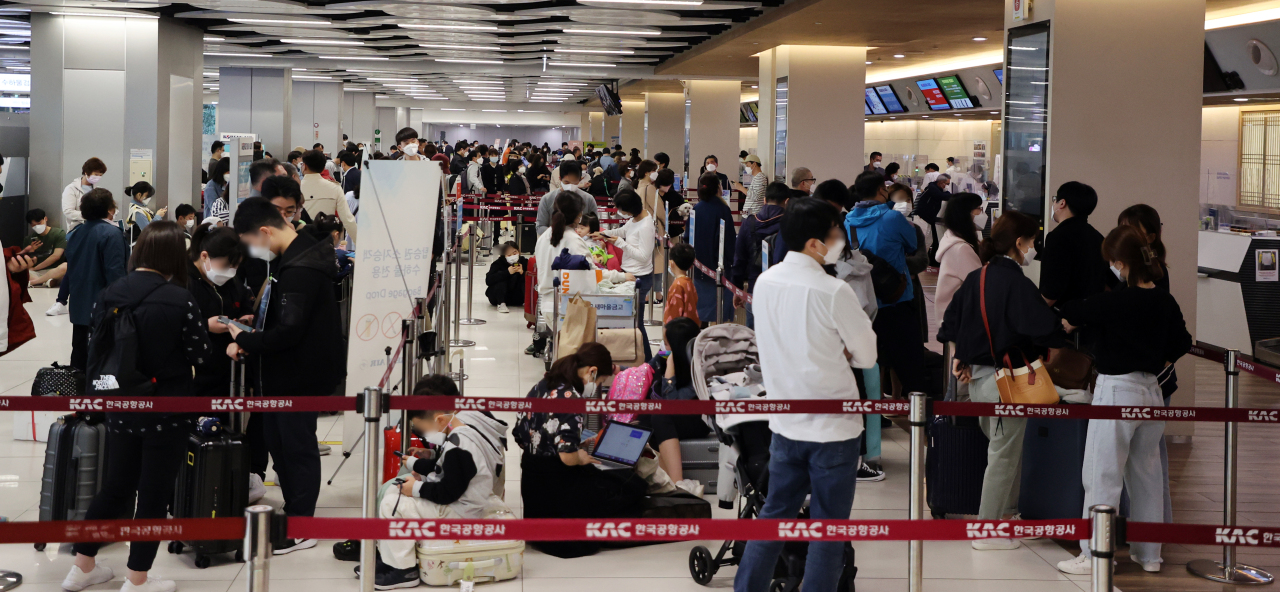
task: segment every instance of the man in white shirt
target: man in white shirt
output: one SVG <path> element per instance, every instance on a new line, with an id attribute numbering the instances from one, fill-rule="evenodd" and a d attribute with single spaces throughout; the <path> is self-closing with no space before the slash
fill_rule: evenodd
<path id="1" fill-rule="evenodd" d="M 330 216 L 337 215 L 348 235 L 354 240 L 356 236 L 356 220 L 349 207 L 341 188 L 337 183 L 325 179 L 319 174 L 324 168 L 326 160 L 321 152 L 317 150 L 304 152 L 302 161 L 305 173 L 301 185 L 301 189 L 304 199 L 303 208 L 313 221 L 320 212 Z"/>
<path id="2" fill-rule="evenodd" d="M 853 368 L 871 368 L 876 362 L 876 338 L 872 325 L 850 285 L 825 273 L 823 263 L 836 263 L 846 244 L 837 210 L 817 198 L 790 199 L 782 225 L 781 234 L 789 250 L 784 260 L 758 276 L 753 295 L 756 333 L 765 388 L 769 400 L 808 399 L 859 400 Z M 769 422 L 772 433 L 769 493 L 760 517 L 766 519 L 795 519 L 809 494 L 812 520 L 849 519 L 855 489 L 863 421 L 861 414 L 771 414 Z M 734 592 L 764 592 L 768 588 L 784 542 L 780 541 L 749 541 L 735 579 Z M 844 565 L 843 542 L 810 542 L 803 577 L 805 592 L 835 592 Z"/>

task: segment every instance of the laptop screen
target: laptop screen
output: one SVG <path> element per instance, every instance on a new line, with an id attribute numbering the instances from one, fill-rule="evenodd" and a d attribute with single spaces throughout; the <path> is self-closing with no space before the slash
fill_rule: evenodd
<path id="1" fill-rule="evenodd" d="M 610 421 L 606 427 L 592 455 L 599 458 L 629 465 L 635 465 L 642 454 L 645 446 L 649 439 L 651 432 L 645 429 L 621 423 Z"/>

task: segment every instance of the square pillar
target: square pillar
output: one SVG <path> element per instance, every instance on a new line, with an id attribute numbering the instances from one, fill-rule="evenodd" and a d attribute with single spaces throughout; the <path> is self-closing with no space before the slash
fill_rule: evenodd
<path id="1" fill-rule="evenodd" d="M 609 148 L 621 142 L 621 133 L 620 129 L 622 116 L 609 116 L 605 115 L 603 119 L 603 132 L 602 139 Z"/>
<path id="2" fill-rule="evenodd" d="M 308 150 L 317 142 L 323 144 L 326 152 L 335 155 L 341 148 L 343 94 L 341 83 L 323 82 L 300 82 L 293 82 L 291 115 L 293 144 Z"/>
<path id="3" fill-rule="evenodd" d="M 638 148 L 643 151 L 645 143 L 645 111 L 646 105 L 644 101 L 622 101 L 623 113 L 621 117 L 620 143 L 629 155 L 631 148 Z"/>
<path id="4" fill-rule="evenodd" d="M 349 141 L 357 143 L 371 144 L 375 127 L 375 92 L 344 92 L 343 96 L 342 133 L 348 135 Z"/>
<path id="5" fill-rule="evenodd" d="M 656 153 L 664 153 L 671 157 L 674 168 L 682 172 L 685 141 L 685 99 L 683 93 L 646 93 L 645 108 L 647 131 L 643 152 L 645 158 L 652 159 Z"/>
<path id="6" fill-rule="evenodd" d="M 218 133 L 239 132 L 255 134 L 265 150 L 278 158 L 284 158 L 293 147 L 292 92 L 292 74 L 289 68 L 259 68 L 221 67 L 220 73 Z"/>
<path id="7" fill-rule="evenodd" d="M 818 180 L 839 179 L 848 186 L 862 170 L 850 162 L 850 155 L 860 155 L 863 150 L 865 130 L 864 116 L 857 103 L 864 102 L 866 48 L 862 47 L 786 45 L 760 53 L 760 124 L 757 146 L 766 171 L 774 174 L 778 150 L 777 131 L 781 126 L 776 116 L 783 104 L 777 102 L 779 82 L 785 82 L 785 172 L 783 182 L 789 181 L 790 174 L 797 167 L 808 167 Z"/>
<path id="8" fill-rule="evenodd" d="M 706 156 L 715 155 L 733 181 L 737 173 L 733 171 L 739 149 L 741 81 L 728 81 L 692 80 L 687 82 L 687 90 L 690 103 L 688 155 L 688 170 L 691 186 Z"/>

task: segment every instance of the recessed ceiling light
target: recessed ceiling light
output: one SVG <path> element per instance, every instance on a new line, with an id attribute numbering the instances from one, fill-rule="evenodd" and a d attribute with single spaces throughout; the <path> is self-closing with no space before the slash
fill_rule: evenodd
<path id="1" fill-rule="evenodd" d="M 997 114 L 1000 112 L 996 111 L 990 111 L 991 114 Z"/>
<path id="2" fill-rule="evenodd" d="M 333 78 L 329 76 L 303 75 L 295 75 L 291 77 L 295 80 L 333 80 Z"/>
<path id="3" fill-rule="evenodd" d="M 634 54 L 634 50 L 623 49 L 619 50 L 603 49 L 565 49 L 557 48 L 552 51 L 558 53 L 573 53 L 596 54 Z"/>
<path id="4" fill-rule="evenodd" d="M 499 91 L 503 90 L 503 87 L 481 86 L 459 86 L 456 88 L 463 89 L 481 90 L 494 91 Z"/>
<path id="5" fill-rule="evenodd" d="M 159 16 L 138 14 L 104 13 L 70 12 L 50 12 L 49 14 L 61 16 L 105 17 L 114 18 L 134 18 L 159 19 Z"/>
<path id="6" fill-rule="evenodd" d="M 639 30 L 622 30 L 582 29 L 577 29 L 567 28 L 561 30 L 565 33 L 591 34 L 610 35 L 626 35 L 649 36 L 657 36 L 662 34 L 661 31 Z"/>
<path id="7" fill-rule="evenodd" d="M 585 83 L 578 83 L 558 82 L 554 82 L 540 81 L 536 84 L 539 86 L 567 86 L 580 87 L 589 86 Z"/>
<path id="8" fill-rule="evenodd" d="M 888 119 L 895 119 L 897 118 L 892 116 Z"/>
<path id="9" fill-rule="evenodd" d="M 397 25 L 403 28 L 438 30 L 498 30 L 497 25 L 484 25 L 480 24 L 472 25 L 442 25 L 420 24 L 402 24 Z"/>
<path id="10" fill-rule="evenodd" d="M 760 88 L 757 86 L 759 85 L 754 85 L 749 88 L 756 89 Z"/>
<path id="11" fill-rule="evenodd" d="M 1250 99 L 1244 98 L 1235 98 L 1234 101 L 1241 102 L 1246 102 Z"/>
<path id="12" fill-rule="evenodd" d="M 496 51 L 502 49 L 497 46 L 477 46 L 465 45 L 443 44 L 436 44 L 424 43 L 417 46 L 424 48 L 447 49 L 474 51 Z"/>
<path id="13" fill-rule="evenodd" d="M 389 82 L 414 82 L 417 80 L 414 78 L 392 78 L 374 77 L 365 79 L 370 81 Z"/>
<path id="14" fill-rule="evenodd" d="M 464 111 L 467 109 L 461 108 L 442 108 L 439 110 L 450 111 Z"/>
<path id="15" fill-rule="evenodd" d="M 382 61 L 389 60 L 389 57 L 366 56 L 317 56 L 321 59 L 342 60 L 342 59 L 355 60 L 377 60 Z"/>
<path id="16" fill-rule="evenodd" d="M 238 57 L 267 58 L 275 57 L 269 54 L 238 53 L 203 52 L 203 55 L 208 56 Z"/>
<path id="17" fill-rule="evenodd" d="M 322 26 L 327 26 L 333 24 L 329 21 L 321 20 L 279 19 L 281 18 L 230 18 L 228 21 L 245 24 L 284 24 Z"/>
<path id="18" fill-rule="evenodd" d="M 548 66 L 575 67 L 616 67 L 616 64 L 600 63 L 574 62 L 548 62 Z"/>
<path id="19" fill-rule="evenodd" d="M 893 58 L 905 58 L 905 55 L 903 54 L 894 54 Z"/>
<path id="20" fill-rule="evenodd" d="M 973 41 L 978 42 L 986 41 L 989 39 L 985 37 L 975 37 L 974 36 Z"/>
<path id="21" fill-rule="evenodd" d="M 282 39 L 282 43 L 313 45 L 364 45 L 364 41 L 324 39 Z"/>
<path id="22" fill-rule="evenodd" d="M 455 79 L 452 81 L 456 83 L 477 84 L 505 84 L 505 81 L 495 80 L 465 80 Z"/>
<path id="23" fill-rule="evenodd" d="M 866 65 L 870 65 L 874 63 L 871 61 L 866 61 L 865 63 Z"/>
<path id="24" fill-rule="evenodd" d="M 212 41 L 225 41 L 225 38 L 213 36 L 205 36 L 204 38 L 203 36 L 203 41 L 209 42 Z"/>
<path id="25" fill-rule="evenodd" d="M 435 58 L 433 61 L 447 63 L 460 63 L 483 64 L 496 64 L 500 65 L 504 62 L 500 60 L 464 59 L 457 59 Z"/>
<path id="26" fill-rule="evenodd" d="M 485 112 L 502 112 L 504 113 L 508 111 L 506 110 L 487 109 L 483 109 L 480 111 Z"/>

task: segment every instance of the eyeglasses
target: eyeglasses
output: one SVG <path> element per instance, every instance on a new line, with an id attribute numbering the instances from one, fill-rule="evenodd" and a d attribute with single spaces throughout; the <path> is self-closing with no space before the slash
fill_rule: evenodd
<path id="1" fill-rule="evenodd" d="M 800 182 L 812 182 L 816 181 L 816 178 L 809 178 L 802 181 Z"/>

